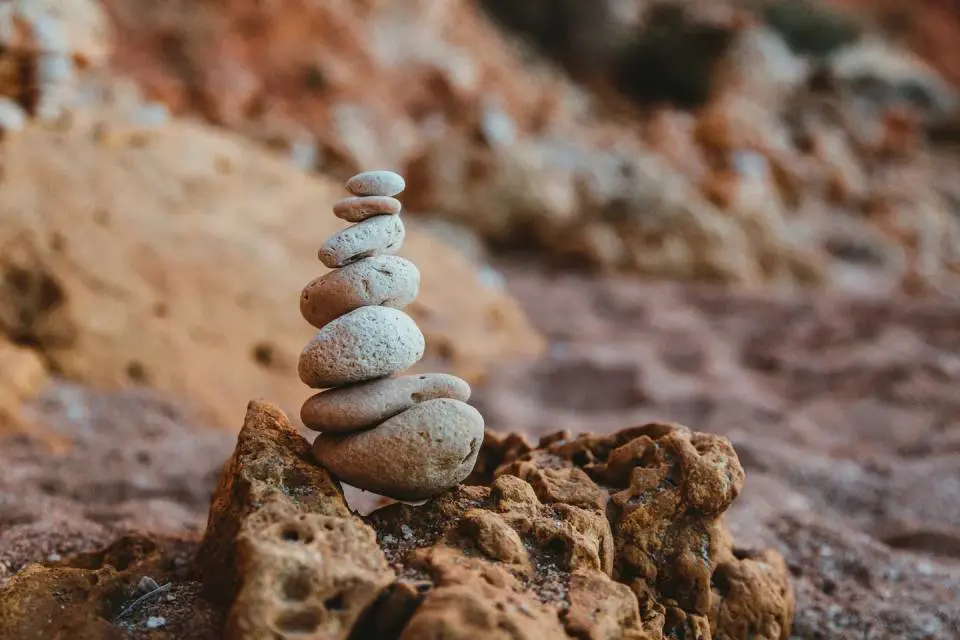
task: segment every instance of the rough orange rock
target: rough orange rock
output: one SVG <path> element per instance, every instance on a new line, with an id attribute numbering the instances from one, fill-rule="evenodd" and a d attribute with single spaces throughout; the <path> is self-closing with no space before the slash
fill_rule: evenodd
<path id="1" fill-rule="evenodd" d="M 395 578 L 377 544 L 375 534 L 358 519 L 312 514 L 302 514 L 262 522 L 262 526 L 246 528 L 237 541 L 237 562 L 242 575 L 242 585 L 233 604 L 227 624 L 226 637 L 239 639 L 307 635 L 326 637 L 346 637 L 364 611 Z"/>
<path id="2" fill-rule="evenodd" d="M 238 137 L 185 121 L 152 126 L 94 110 L 73 112 L 71 122 L 60 129 L 30 124 L 16 136 L 0 141 L 0 163 L 5 168 L 0 194 L 0 333 L 36 345 L 46 361 L 66 376 L 100 386 L 143 384 L 186 397 L 223 426 L 238 424 L 248 398 L 269 395 L 293 416 L 306 395 L 297 383 L 297 357 L 312 332 L 289 307 L 304 282 L 324 271 L 314 258 L 317 243 L 344 224 L 331 216 L 318 215 L 341 195 L 339 185 L 307 175 Z M 538 353 L 543 344 L 513 300 L 502 291 L 483 284 L 475 267 L 436 238 L 412 229 L 403 252 L 417 261 L 423 279 L 419 299 L 408 308 L 431 345 L 422 367 L 438 366 L 473 381 L 498 359 Z"/>
<path id="3" fill-rule="evenodd" d="M 311 462 L 309 445 L 288 422 L 286 416 L 275 406 L 257 402 L 251 402 L 233 454 L 222 471 L 218 486 L 213 496 L 205 535 L 197 555 L 198 570 L 211 597 L 221 601 L 231 601 L 238 588 L 243 584 L 246 566 L 258 560 L 255 555 L 251 560 L 249 550 L 244 563 L 237 560 L 237 536 L 255 536 L 246 544 L 255 545 L 258 537 L 263 537 L 262 530 L 290 519 L 294 520 L 302 514 L 313 514 L 337 518 L 350 518 L 350 512 L 343 498 L 340 486 L 326 471 Z"/>

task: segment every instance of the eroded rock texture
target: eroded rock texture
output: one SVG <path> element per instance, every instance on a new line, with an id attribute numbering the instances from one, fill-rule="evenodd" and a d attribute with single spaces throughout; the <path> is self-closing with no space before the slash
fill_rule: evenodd
<path id="1" fill-rule="evenodd" d="M 291 637 L 300 632 L 316 637 L 451 638 L 536 638 L 631 639 L 690 638 L 787 638 L 793 614 L 793 597 L 784 560 L 774 551 L 736 549 L 720 518 L 741 490 L 745 475 L 731 445 L 725 438 L 693 432 L 678 424 L 652 424 L 605 436 L 584 435 L 574 439 L 563 433 L 545 437 L 536 448 L 516 437 L 489 434 L 472 485 L 461 485 L 422 506 L 393 504 L 362 520 L 349 513 L 334 479 L 307 461 L 307 443 L 288 426 L 285 416 L 271 405 L 251 403 L 235 454 L 226 467 L 211 509 L 210 526 L 198 557 L 208 591 L 226 605 L 235 592 L 226 630 L 229 638 Z"/>
<path id="2" fill-rule="evenodd" d="M 310 462 L 309 445 L 275 406 L 252 402 L 233 455 L 225 467 L 211 506 L 208 528 L 196 559 L 208 597 L 225 605 L 232 601 L 225 636 L 232 638 L 261 638 L 313 634 L 317 637 L 345 637 L 360 614 L 394 577 L 376 544 L 374 533 L 348 511 L 339 486 L 326 471 Z"/>

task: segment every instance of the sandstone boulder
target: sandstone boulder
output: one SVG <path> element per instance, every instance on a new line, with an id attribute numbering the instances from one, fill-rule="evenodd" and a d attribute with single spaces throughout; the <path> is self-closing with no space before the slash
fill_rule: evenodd
<path id="1" fill-rule="evenodd" d="M 55 371 L 97 386 L 144 384 L 189 398 L 220 424 L 237 425 L 249 397 L 268 396 L 294 416 L 307 393 L 297 382 L 297 357 L 313 332 L 291 307 L 304 283 L 326 271 L 315 259 L 317 244 L 346 225 L 333 217 L 319 214 L 341 197 L 341 186 L 307 175 L 235 136 L 187 122 L 150 126 L 99 117 L 95 112 L 76 112 L 59 128 L 28 124 L 19 134 L 0 141 L 0 335 L 37 346 Z M 474 382 L 494 360 L 539 352 L 542 343 L 511 298 L 482 284 L 473 266 L 439 241 L 411 228 L 401 253 L 414 259 L 423 275 L 420 297 L 407 308 L 425 334 L 429 348 L 422 367 L 438 366 Z"/>

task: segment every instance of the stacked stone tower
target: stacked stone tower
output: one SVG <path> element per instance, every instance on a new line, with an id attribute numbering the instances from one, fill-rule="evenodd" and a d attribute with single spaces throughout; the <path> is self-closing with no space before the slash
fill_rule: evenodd
<path id="1" fill-rule="evenodd" d="M 303 290 L 300 303 L 302 316 L 319 331 L 301 354 L 298 367 L 301 380 L 313 389 L 326 389 L 306 400 L 300 416 L 307 427 L 320 432 L 312 451 L 317 461 L 337 477 L 353 486 L 400 500 L 422 500 L 454 487 L 473 470 L 484 435 L 484 421 L 479 411 L 467 404 L 471 391 L 466 381 L 448 374 L 397 375 L 422 359 L 426 340 L 413 319 L 402 311 L 419 294 L 420 274 L 414 263 L 395 255 L 402 245 L 406 230 L 400 216 L 401 204 L 395 197 L 406 187 L 402 177 L 388 170 L 360 173 L 345 183 L 352 196 L 335 203 L 333 213 L 352 224 L 329 239 L 318 251 L 319 260 L 332 271 L 310 282 Z"/>

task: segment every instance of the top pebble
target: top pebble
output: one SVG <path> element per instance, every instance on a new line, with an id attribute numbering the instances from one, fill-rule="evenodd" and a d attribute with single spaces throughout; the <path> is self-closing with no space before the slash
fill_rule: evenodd
<path id="1" fill-rule="evenodd" d="M 391 171 L 367 171 L 354 176 L 346 182 L 346 189 L 355 196 L 383 196 L 392 197 L 402 192 L 405 188 L 405 180 L 399 175 Z"/>

